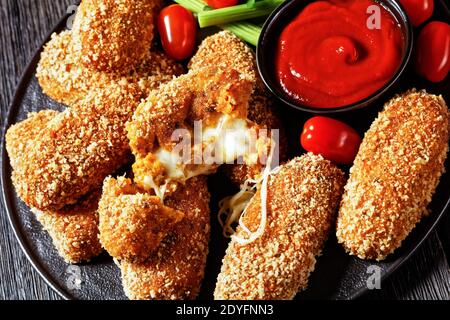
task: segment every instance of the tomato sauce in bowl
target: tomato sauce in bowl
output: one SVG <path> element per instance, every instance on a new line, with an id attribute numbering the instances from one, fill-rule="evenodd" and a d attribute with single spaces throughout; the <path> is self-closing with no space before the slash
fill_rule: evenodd
<path id="1" fill-rule="evenodd" d="M 383 6 L 372 0 L 330 0 L 328 1 L 316 1 L 309 4 L 284 28 L 278 40 L 275 57 L 276 76 L 284 92 L 292 99 L 302 104 L 317 108 L 334 108 L 353 104 L 373 94 L 389 82 L 401 64 L 404 48 L 403 32 L 396 18 Z"/>

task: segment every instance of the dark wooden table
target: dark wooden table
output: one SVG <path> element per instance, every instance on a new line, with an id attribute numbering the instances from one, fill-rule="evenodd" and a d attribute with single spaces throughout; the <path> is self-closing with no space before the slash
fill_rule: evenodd
<path id="1" fill-rule="evenodd" d="M 70 5 L 75 4 L 77 0 L 0 0 L 0 123 L 3 128 L 9 104 L 20 76 L 30 58 L 46 35 L 65 13 Z M 450 256 L 450 218 L 447 217 L 408 262 L 399 269 L 396 273 L 383 283 L 381 290 L 372 291 L 366 298 L 375 299 L 450 299 L 450 272 L 448 260 Z M 51 290 L 33 269 L 23 254 L 8 222 L 4 206 L 0 203 L 0 299 L 60 299 L 58 295 Z"/>

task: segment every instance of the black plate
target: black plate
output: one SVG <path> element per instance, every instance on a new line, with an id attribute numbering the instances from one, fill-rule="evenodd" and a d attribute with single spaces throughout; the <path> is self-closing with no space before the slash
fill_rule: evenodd
<path id="1" fill-rule="evenodd" d="M 119 271 L 107 254 L 103 254 L 89 263 L 78 265 L 82 281 L 81 286 L 78 290 L 69 284 L 73 271 L 58 255 L 52 244 L 49 236 L 45 233 L 28 208 L 16 195 L 11 180 L 11 170 L 2 135 L 2 169 L 1 178 L 4 203 L 8 213 L 9 219 L 18 240 L 27 257 L 38 272 L 53 289 L 66 299 L 126 299 L 121 286 Z M 297 299 L 354 299 L 367 291 L 368 267 L 374 265 L 379 267 L 383 280 L 391 274 L 406 261 L 428 236 L 450 205 L 450 162 L 446 161 L 447 172 L 443 177 L 430 206 L 432 213 L 428 218 L 424 219 L 405 241 L 401 248 L 383 262 L 364 261 L 347 255 L 337 243 L 335 237 L 331 236 L 312 276 L 307 290 L 297 295 Z M 62 111 L 63 106 L 53 101 L 42 93 L 35 76 L 35 72 L 42 46 L 34 56 L 23 74 L 12 102 L 4 130 L 15 123 L 26 118 L 28 112 L 49 108 Z M 212 232 L 209 255 L 205 278 L 200 295 L 200 299 L 211 299 L 216 279 L 228 241 L 222 237 L 220 228 L 215 217 L 218 199 L 235 191 L 229 186 L 224 184 L 224 177 L 219 173 L 209 178 L 210 189 L 213 195 L 211 203 L 212 215 Z M 303 123 L 309 115 L 281 106 L 283 122 L 291 139 L 289 152 L 291 156 L 303 153 L 298 146 L 298 138 Z M 450 102 L 450 79 L 436 85 L 432 85 L 416 77 L 412 71 L 408 71 L 397 86 L 398 92 L 414 87 L 427 89 L 433 93 L 443 94 L 446 100 Z M 338 116 L 356 128 L 363 134 L 375 117 L 381 106 L 374 106 L 369 109 Z M 442 0 L 436 2 L 434 19 L 450 21 L 450 12 Z M 54 31 L 62 30 L 65 26 L 66 16 L 56 27 Z"/>

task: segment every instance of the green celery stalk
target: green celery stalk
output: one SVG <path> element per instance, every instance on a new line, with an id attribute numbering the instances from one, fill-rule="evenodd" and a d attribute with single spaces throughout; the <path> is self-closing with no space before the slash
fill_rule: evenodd
<path id="1" fill-rule="evenodd" d="M 196 14 L 205 10 L 207 6 L 205 3 L 199 0 L 174 0 L 174 2 L 175 2 L 183 6 L 183 7 Z"/>
<path id="2" fill-rule="evenodd" d="M 255 46 L 257 45 L 260 33 L 262 28 L 261 27 L 251 23 L 243 21 L 239 22 L 236 22 L 224 24 L 218 26 L 223 29 L 231 32 L 241 39 Z M 210 10 L 210 8 L 206 6 L 204 2 L 200 0 L 173 0 L 177 3 L 196 14 Z M 274 0 L 277 1 L 282 1 L 280 0 Z"/>
<path id="3" fill-rule="evenodd" d="M 221 25 L 233 22 L 255 18 L 269 15 L 277 6 L 281 4 L 284 0 L 263 0 L 254 2 L 252 6 L 247 3 L 239 5 L 212 10 L 199 12 L 198 15 L 198 19 L 200 27 L 202 28 L 215 25 Z"/>
<path id="4" fill-rule="evenodd" d="M 257 45 L 262 28 L 250 23 L 246 22 L 240 22 L 238 23 L 233 23 L 222 25 L 220 25 L 221 28 L 225 30 L 229 31 L 233 33 L 238 37 L 243 40 L 255 46 Z"/>

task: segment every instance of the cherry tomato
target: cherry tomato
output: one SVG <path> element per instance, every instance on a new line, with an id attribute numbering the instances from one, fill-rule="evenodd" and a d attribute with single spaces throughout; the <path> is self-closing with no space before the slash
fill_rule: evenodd
<path id="1" fill-rule="evenodd" d="M 416 50 L 416 59 L 415 63 L 416 71 L 430 81 L 435 82 L 439 82 L 445 79 L 450 69 L 450 25 L 446 23 L 437 21 L 434 21 L 427 24 L 421 31 L 418 38 L 418 42 Z"/>
<path id="2" fill-rule="evenodd" d="M 176 3 L 163 9 L 160 13 L 157 20 L 157 25 L 163 47 L 166 53 L 175 60 L 183 60 L 191 56 L 194 50 L 196 39 L 197 28 L 195 19 L 191 12 Z"/>
<path id="3" fill-rule="evenodd" d="M 403 6 L 411 22 L 414 26 L 418 26 L 427 20 L 432 16 L 434 9 L 434 0 L 400 0 L 400 2 Z"/>
<path id="4" fill-rule="evenodd" d="M 304 149 L 315 154 L 320 154 L 325 158 L 337 164 L 351 164 L 355 158 L 361 143 L 361 139 L 358 133 L 352 128 L 343 122 L 334 119 L 318 116 L 310 119 L 305 123 L 301 137 L 301 144 Z"/>
<path id="5" fill-rule="evenodd" d="M 208 5 L 209 6 L 213 8 L 216 9 L 232 6 L 237 5 L 238 1 L 239 0 L 208 0 L 206 1 Z"/>

